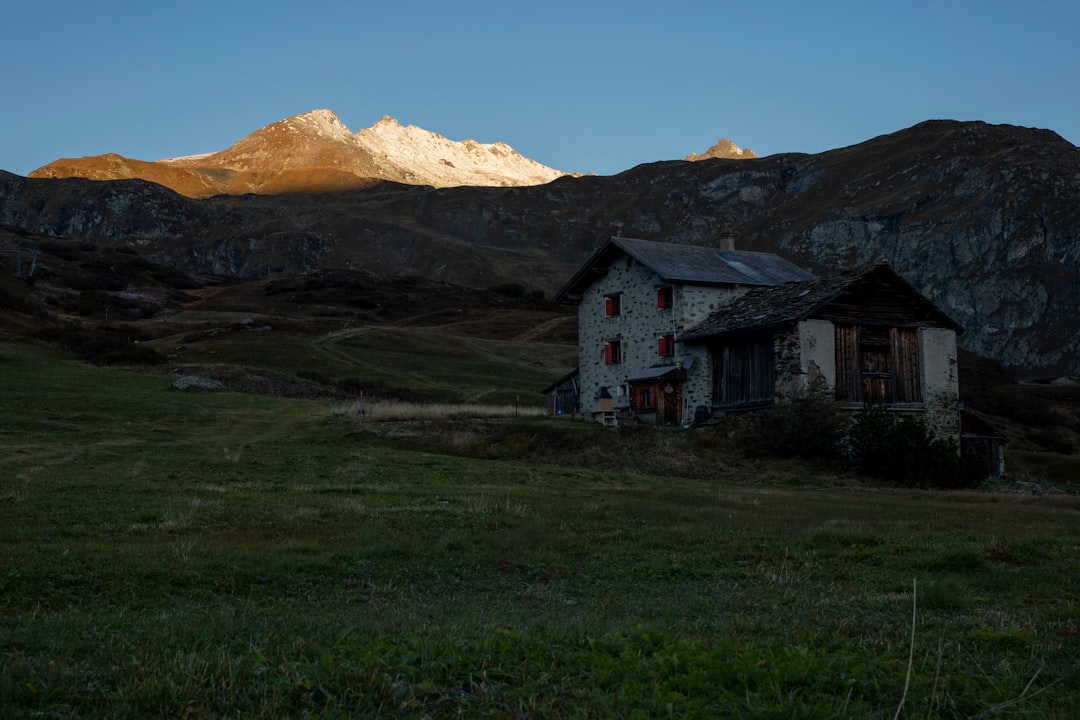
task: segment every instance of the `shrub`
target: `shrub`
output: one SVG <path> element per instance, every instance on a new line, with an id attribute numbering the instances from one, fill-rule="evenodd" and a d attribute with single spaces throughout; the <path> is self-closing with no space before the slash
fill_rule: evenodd
<path id="1" fill-rule="evenodd" d="M 66 275 L 62 279 L 65 284 L 70 288 L 84 292 L 97 291 L 118 292 L 126 289 L 126 285 L 124 281 L 117 277 L 102 275 Z"/>
<path id="2" fill-rule="evenodd" d="M 922 419 L 899 417 L 880 404 L 869 404 L 860 411 L 850 431 L 849 444 L 851 458 L 862 473 L 881 478 L 900 486 L 930 488 L 967 488 L 979 486 L 982 477 L 975 465 L 961 459 L 955 443 L 936 437 Z"/>
<path id="3" fill-rule="evenodd" d="M 1026 436 L 1026 439 L 1040 448 L 1049 451 L 1068 455 L 1072 454 L 1076 451 L 1066 438 L 1059 431 L 1046 429 L 1030 431 Z"/>
<path id="4" fill-rule="evenodd" d="M 526 292 L 526 288 L 522 285 L 517 283 L 504 283 L 491 288 L 494 292 L 510 297 L 518 298 L 524 296 Z"/>
<path id="5" fill-rule="evenodd" d="M 740 434 L 742 445 L 748 454 L 761 457 L 789 458 L 794 457 L 832 461 L 842 458 L 842 446 L 848 423 L 829 393 L 821 389 L 811 389 L 801 396 L 777 404 L 771 408 L 748 418 L 743 424 Z"/>
<path id="6" fill-rule="evenodd" d="M 123 330 L 100 329 L 94 330 L 72 325 L 67 325 L 54 333 L 51 338 L 62 350 L 73 353 L 85 360 L 98 364 L 154 365 L 164 362 L 164 358 L 149 346 L 134 343 L 129 333 Z"/>
<path id="7" fill-rule="evenodd" d="M 40 309 L 34 301 L 29 289 L 29 284 L 15 283 L 6 283 L 0 284 L 0 307 L 8 308 L 26 314 L 41 314 Z"/>
<path id="8" fill-rule="evenodd" d="M 165 358 L 152 348 L 144 345 L 134 344 L 129 344 L 103 353 L 96 361 L 108 365 L 116 364 L 125 365 L 156 365 L 165 362 Z"/>

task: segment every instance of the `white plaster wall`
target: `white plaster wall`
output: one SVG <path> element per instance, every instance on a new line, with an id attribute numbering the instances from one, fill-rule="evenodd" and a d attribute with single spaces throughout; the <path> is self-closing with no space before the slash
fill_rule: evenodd
<path id="1" fill-rule="evenodd" d="M 805 391 L 813 387 L 816 382 L 821 382 L 831 391 L 835 388 L 836 372 L 835 343 L 835 328 L 832 322 L 819 319 L 808 319 L 798 323 L 799 342 L 801 352 L 800 365 L 802 373 L 802 386 L 798 389 Z"/>
<path id="2" fill-rule="evenodd" d="M 683 387 L 684 406 L 683 411 L 683 421 L 684 425 L 692 422 L 695 409 L 699 406 L 712 407 L 712 390 L 711 379 L 714 373 L 713 366 L 713 358 L 706 345 L 700 344 L 683 346 L 680 342 L 677 346 L 682 360 L 691 360 L 692 364 Z"/>
<path id="3" fill-rule="evenodd" d="M 929 328 L 920 328 L 919 335 L 920 349 L 922 360 L 923 386 L 927 394 L 943 392 L 958 396 L 958 375 L 956 337 L 954 331 L 943 328 Z"/>
<path id="4" fill-rule="evenodd" d="M 941 435 L 955 439 L 959 439 L 959 389 L 956 335 L 953 330 L 942 328 L 920 328 L 919 335 L 922 379 L 926 410 L 926 423 Z"/>

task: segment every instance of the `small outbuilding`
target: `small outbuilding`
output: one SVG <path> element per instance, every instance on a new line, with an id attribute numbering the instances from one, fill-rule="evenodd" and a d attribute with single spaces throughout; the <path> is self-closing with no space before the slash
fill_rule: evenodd
<path id="1" fill-rule="evenodd" d="M 547 397 L 547 407 L 549 414 L 573 416 L 580 412 L 579 391 L 579 372 L 577 368 L 560 378 L 540 392 Z"/>

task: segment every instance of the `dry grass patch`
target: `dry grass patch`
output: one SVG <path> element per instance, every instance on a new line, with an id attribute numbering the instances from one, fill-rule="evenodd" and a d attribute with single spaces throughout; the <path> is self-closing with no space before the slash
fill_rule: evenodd
<path id="1" fill-rule="evenodd" d="M 421 403 L 386 400 L 380 401 L 337 403 L 328 410 L 327 415 L 333 421 L 377 422 L 396 422 L 502 418 L 525 417 L 543 417 L 546 413 L 546 409 L 533 406 L 439 403 Z"/>

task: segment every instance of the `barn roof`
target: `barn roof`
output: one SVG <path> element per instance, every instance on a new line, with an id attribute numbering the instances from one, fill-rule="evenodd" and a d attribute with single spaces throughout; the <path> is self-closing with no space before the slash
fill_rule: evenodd
<path id="1" fill-rule="evenodd" d="M 618 237 L 613 237 L 600 247 L 562 289 L 553 297 L 557 301 L 577 301 L 586 288 L 620 256 L 628 255 L 652 270 L 665 282 L 680 284 L 769 286 L 794 281 L 809 280 L 813 275 L 775 254 L 755 252 L 724 250 L 712 247 L 694 246 Z"/>
<path id="2" fill-rule="evenodd" d="M 864 305 L 860 311 L 869 322 L 887 322 L 889 318 L 866 301 L 877 291 L 906 304 L 911 310 L 905 321 L 925 325 L 946 327 L 960 333 L 963 328 L 902 278 L 886 262 L 856 270 L 840 272 L 829 276 L 768 287 L 754 288 L 682 334 L 679 339 L 687 343 L 701 342 L 709 339 L 784 326 L 826 311 L 840 302 L 853 306 Z"/>

